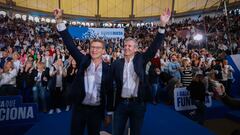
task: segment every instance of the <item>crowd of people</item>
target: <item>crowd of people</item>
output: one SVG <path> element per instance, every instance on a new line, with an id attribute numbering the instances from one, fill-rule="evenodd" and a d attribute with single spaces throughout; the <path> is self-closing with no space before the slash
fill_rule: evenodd
<path id="1" fill-rule="evenodd" d="M 37 23 L 29 20 L 25 21 L 18 19 L 0 15 L 0 91 L 1 95 L 23 95 L 23 102 L 34 102 L 38 103 L 41 111 L 51 114 L 55 111 L 59 114 L 64 106 L 67 111 L 70 109 L 71 99 L 67 98 L 69 93 L 71 84 L 75 78 L 78 71 L 77 64 L 66 48 L 54 24 L 43 22 Z M 224 86 L 227 94 L 231 96 L 231 86 L 234 79 L 233 77 L 234 69 L 228 63 L 226 56 L 230 54 L 236 54 L 240 53 L 240 16 L 232 13 L 229 17 L 230 23 L 228 24 L 225 16 L 210 17 L 206 16 L 201 19 L 197 20 L 186 19 L 179 23 L 172 23 L 167 26 L 165 37 L 163 44 L 154 57 L 147 65 L 146 72 L 148 76 L 148 80 L 151 85 L 152 95 L 152 102 L 157 104 L 158 98 L 158 93 L 161 84 L 166 89 L 169 103 L 172 104 L 174 86 L 180 87 L 181 86 L 187 87 L 199 76 L 203 77 L 207 76 L 210 83 L 204 83 L 205 91 L 215 92 L 208 89 L 210 85 L 214 85 L 215 88 Z M 158 26 L 151 27 L 146 25 L 139 27 L 131 26 L 125 28 L 125 37 L 132 37 L 137 39 L 138 47 L 138 52 L 142 53 L 147 50 L 158 30 Z M 124 43 L 123 39 L 103 39 L 106 44 L 106 50 L 103 56 L 103 61 L 109 64 L 120 58 L 124 58 L 124 50 L 123 52 Z M 83 40 L 75 39 L 74 41 L 77 47 L 82 54 L 89 54 L 90 40 Z M 207 35 L 202 41 L 197 41 L 192 38 L 197 33 L 201 33 Z M 196 94 L 197 100 L 201 94 Z M 219 81 L 222 85 L 218 86 Z"/>

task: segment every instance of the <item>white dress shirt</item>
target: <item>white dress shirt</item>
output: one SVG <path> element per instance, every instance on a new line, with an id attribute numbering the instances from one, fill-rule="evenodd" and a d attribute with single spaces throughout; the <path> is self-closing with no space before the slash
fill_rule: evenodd
<path id="1" fill-rule="evenodd" d="M 66 28 L 66 26 L 64 22 L 60 23 L 59 22 L 56 26 L 58 31 L 64 31 Z"/>
<path id="2" fill-rule="evenodd" d="M 134 70 L 133 59 L 132 57 L 128 63 L 126 59 L 124 64 L 123 81 L 123 86 L 121 96 L 122 98 L 126 98 L 137 97 L 138 95 L 139 78 L 135 72 Z"/>
<path id="3" fill-rule="evenodd" d="M 85 90 L 86 94 L 84 99 L 82 103 L 82 104 L 96 106 L 100 105 L 100 91 L 101 87 L 102 73 L 102 62 L 97 68 L 96 66 L 92 61 L 90 65 L 85 72 L 84 78 L 84 82 Z"/>

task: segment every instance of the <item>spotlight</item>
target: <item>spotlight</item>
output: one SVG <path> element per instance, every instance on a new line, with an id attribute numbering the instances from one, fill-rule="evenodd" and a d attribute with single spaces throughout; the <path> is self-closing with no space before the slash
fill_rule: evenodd
<path id="1" fill-rule="evenodd" d="M 199 41 L 203 39 L 203 35 L 201 34 L 196 34 L 193 38 L 194 40 Z"/>

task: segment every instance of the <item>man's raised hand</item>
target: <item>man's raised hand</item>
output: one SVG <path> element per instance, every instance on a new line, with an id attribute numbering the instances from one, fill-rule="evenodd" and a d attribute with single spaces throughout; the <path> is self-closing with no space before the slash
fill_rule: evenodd
<path id="1" fill-rule="evenodd" d="M 58 23 L 62 22 L 63 10 L 61 9 L 57 9 L 59 8 L 53 10 L 53 12 L 57 23 Z"/>
<path id="2" fill-rule="evenodd" d="M 167 23 L 168 23 L 171 16 L 171 12 L 169 8 L 167 9 L 165 9 L 160 17 L 160 26 L 165 27 Z"/>

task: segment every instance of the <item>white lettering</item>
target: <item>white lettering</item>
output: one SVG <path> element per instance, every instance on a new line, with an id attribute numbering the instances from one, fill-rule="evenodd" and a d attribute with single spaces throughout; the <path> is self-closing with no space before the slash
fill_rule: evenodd
<path id="1" fill-rule="evenodd" d="M 1 101 L 0 103 L 0 107 L 3 108 L 3 107 L 8 108 L 15 107 L 16 103 L 16 100 L 8 100 L 4 101 Z"/>
<path id="2" fill-rule="evenodd" d="M 0 110 L 0 121 L 3 121 L 5 118 L 5 114 L 4 116 L 5 112 L 5 110 L 6 109 L 2 108 Z"/>
<path id="3" fill-rule="evenodd" d="M 20 107 L 16 108 L 18 107 L 12 108 L 0 108 L 0 121 L 15 120 L 27 119 L 31 119 L 35 117 L 34 116 L 33 107 L 31 106 L 27 107 Z"/>
<path id="4" fill-rule="evenodd" d="M 33 112 L 33 108 L 32 107 L 28 107 L 27 118 L 27 119 L 30 118 L 34 118 Z"/>
<path id="5" fill-rule="evenodd" d="M 6 120 L 9 120 L 9 108 L 7 108 L 6 115 Z"/>
<path id="6" fill-rule="evenodd" d="M 0 108 L 4 107 L 4 101 L 1 101 L 0 104 Z"/>
<path id="7" fill-rule="evenodd" d="M 17 108 L 11 108 L 10 115 L 10 120 L 15 120 L 17 117 Z"/>
<path id="8" fill-rule="evenodd" d="M 19 107 L 18 118 L 19 119 L 25 118 L 26 112 L 26 107 Z"/>

